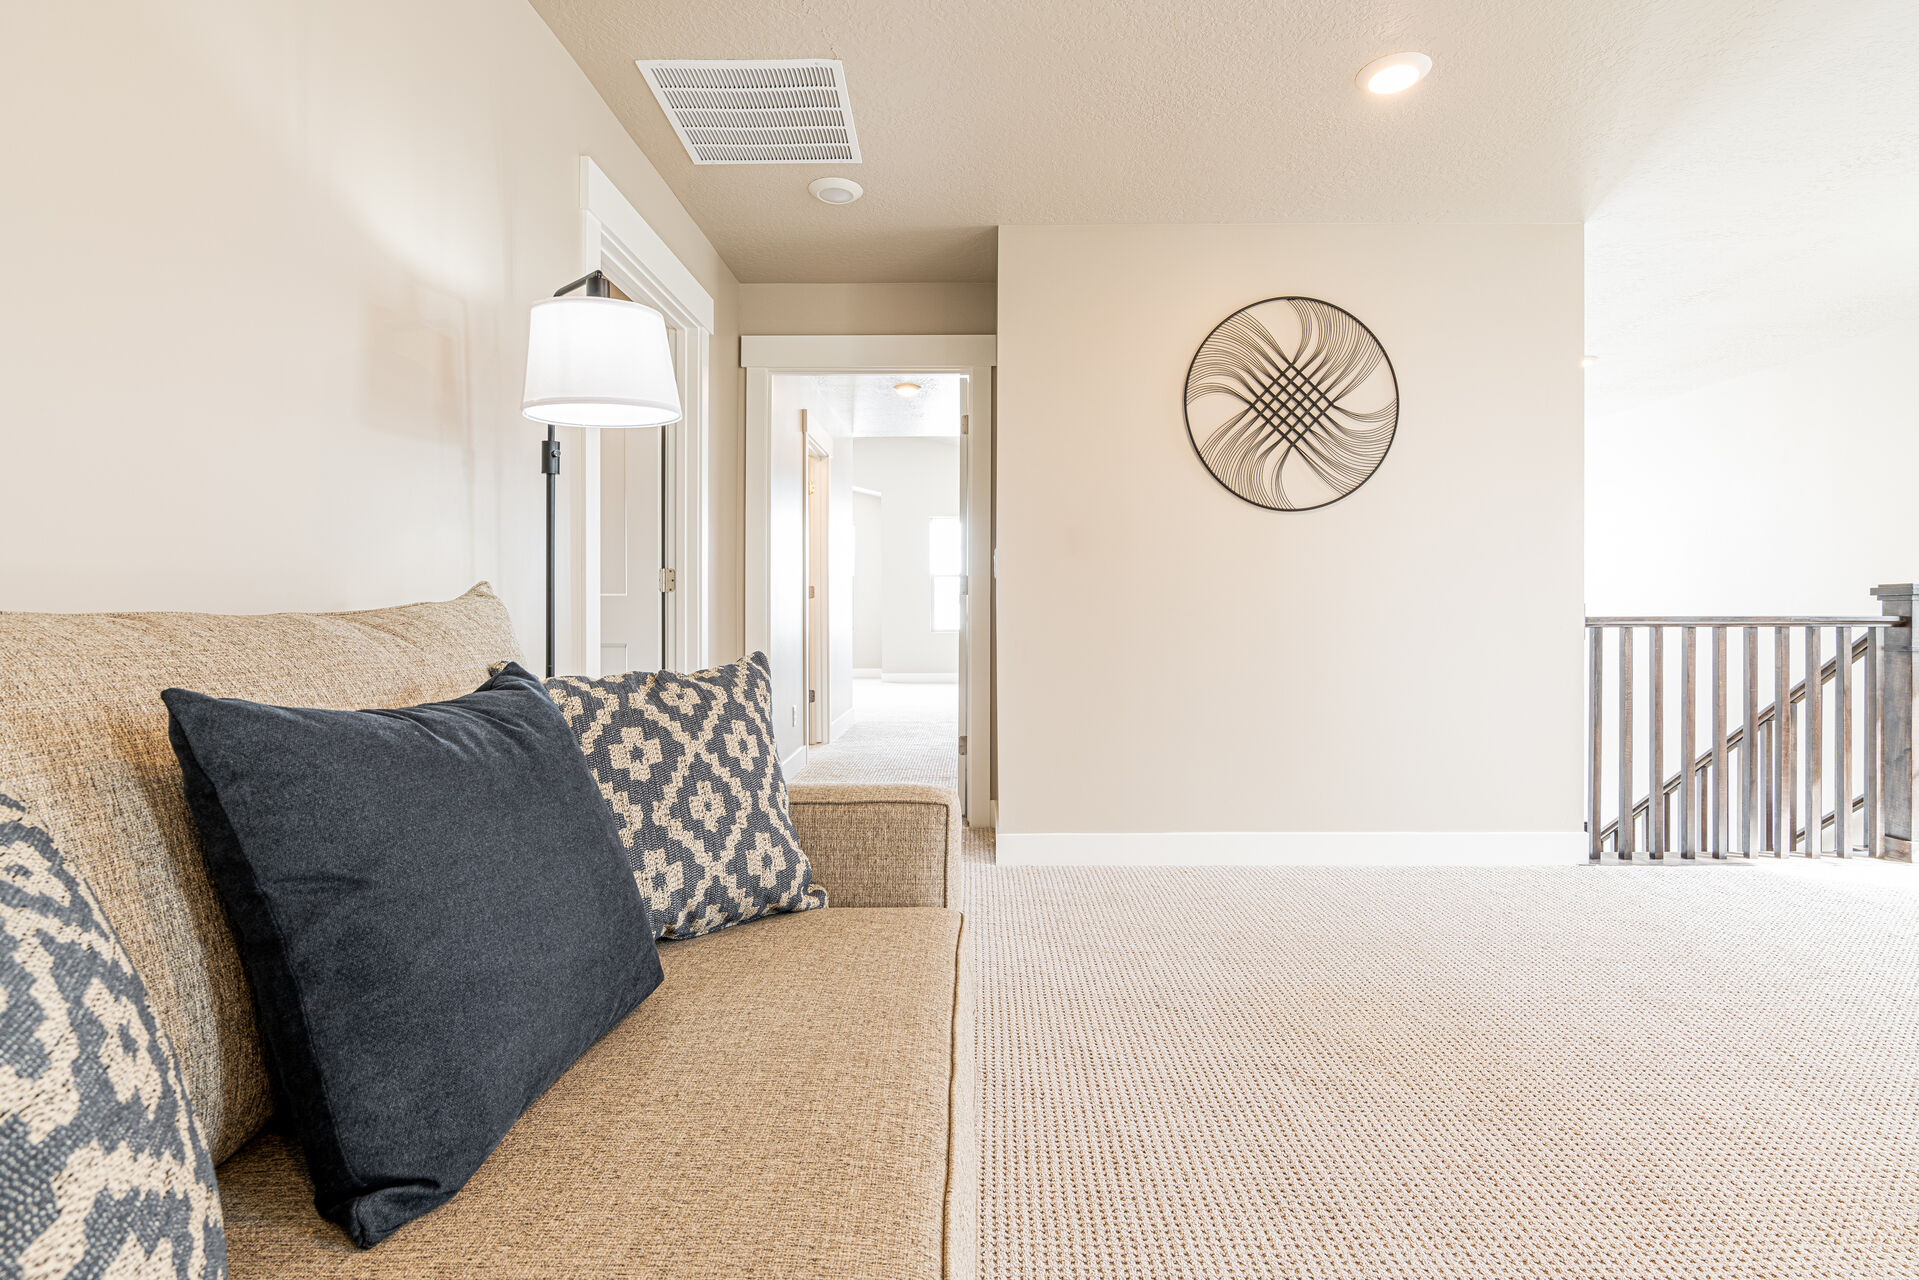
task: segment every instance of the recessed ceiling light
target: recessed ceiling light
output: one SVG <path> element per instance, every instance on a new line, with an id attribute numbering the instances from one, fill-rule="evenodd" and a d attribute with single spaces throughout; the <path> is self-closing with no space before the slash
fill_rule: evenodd
<path id="1" fill-rule="evenodd" d="M 1581 357 L 1579 363 L 1582 369 L 1592 368 L 1598 362 L 1598 357 L 1594 355 L 1588 354 Z"/>
<path id="2" fill-rule="evenodd" d="M 1358 83 L 1370 92 L 1380 95 L 1396 94 L 1410 87 L 1431 72 L 1432 59 L 1423 53 L 1409 51 L 1390 55 L 1374 60 L 1361 69 L 1357 78 Z"/>
<path id="3" fill-rule="evenodd" d="M 908 382 L 902 382 L 894 386 L 895 392 L 903 398 L 911 399 L 919 395 L 922 389 L 919 384 Z"/>
<path id="4" fill-rule="evenodd" d="M 849 179 L 837 177 L 827 177 L 814 180 L 808 187 L 809 192 L 822 202 L 832 205 L 843 205 L 852 203 L 863 195 L 863 188 L 857 183 Z"/>

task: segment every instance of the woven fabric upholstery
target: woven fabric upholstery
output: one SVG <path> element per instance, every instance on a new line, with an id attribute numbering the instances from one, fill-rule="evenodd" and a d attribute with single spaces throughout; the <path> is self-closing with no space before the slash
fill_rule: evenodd
<path id="1" fill-rule="evenodd" d="M 827 889 L 834 906 L 958 906 L 962 829 L 958 796 L 946 788 L 912 783 L 849 784 L 796 781 L 789 785 L 790 817 L 811 865 L 814 881 Z"/>
<path id="2" fill-rule="evenodd" d="M 0 1275 L 45 1280 L 111 1275 L 194 1280 L 218 1280 L 226 1275 L 226 1255 L 213 1162 L 192 1114 L 173 1050 L 153 1017 L 142 983 L 100 908 L 44 829 L 10 797 L 0 793 Z"/>
<path id="3" fill-rule="evenodd" d="M 685 939 L 776 912 L 803 911 L 826 906 L 827 895 L 812 883 L 809 862 L 793 831 L 786 809 L 787 790 L 770 721 L 771 673 L 767 656 L 757 652 L 723 666 L 693 673 L 631 672 L 596 678 L 569 676 L 549 679 L 545 686 L 575 735 L 618 828 L 637 884 L 660 937 Z"/>
<path id="4" fill-rule="evenodd" d="M 456 600 L 345 614 L 234 616 L 172 613 L 75 615 L 0 613 L 0 776 L 33 809 L 95 892 L 145 982 L 154 1013 L 178 1052 L 189 1095 L 216 1160 L 236 1150 L 263 1124 L 271 1108 L 249 993 L 224 911 L 208 879 L 171 745 L 160 690 L 173 685 L 276 704 L 347 709 L 412 705 L 457 697 L 484 682 L 492 662 L 518 657 L 509 618 L 484 583 Z"/>
<path id="5" fill-rule="evenodd" d="M 960 1184 L 976 1161 L 971 1065 L 969 966 L 962 966 L 962 918 L 952 911 L 835 909 L 771 916 L 693 940 L 661 943 L 664 984 L 531 1107 L 458 1196 L 364 1253 L 316 1215 L 297 1151 L 276 1133 L 263 1134 L 220 1171 L 235 1276 L 514 1280 L 518 1278 L 724 1280 L 758 1276 L 792 1280 L 962 1280 L 974 1275 L 972 1187 Z"/>

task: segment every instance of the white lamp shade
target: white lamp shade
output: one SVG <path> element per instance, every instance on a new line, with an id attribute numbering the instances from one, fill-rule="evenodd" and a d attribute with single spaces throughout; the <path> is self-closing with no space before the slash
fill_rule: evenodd
<path id="1" fill-rule="evenodd" d="M 623 299 L 583 296 L 544 299 L 532 307 L 522 413 L 531 420 L 558 425 L 595 428 L 647 427 L 678 421 L 681 416 L 671 349 L 662 315 L 651 307 Z"/>

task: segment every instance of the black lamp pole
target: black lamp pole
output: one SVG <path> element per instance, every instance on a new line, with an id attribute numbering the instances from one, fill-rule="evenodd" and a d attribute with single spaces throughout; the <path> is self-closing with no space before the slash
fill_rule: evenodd
<path id="1" fill-rule="evenodd" d="M 553 424 L 549 423 L 546 440 L 541 444 L 540 467 L 546 478 L 546 648 L 545 675 L 551 679 L 555 674 L 556 630 L 556 539 L 557 483 L 560 472 L 560 447 Z M 589 297 L 609 297 L 608 282 L 603 272 L 596 270 L 556 291 L 553 296 L 561 297 L 583 287 Z"/>

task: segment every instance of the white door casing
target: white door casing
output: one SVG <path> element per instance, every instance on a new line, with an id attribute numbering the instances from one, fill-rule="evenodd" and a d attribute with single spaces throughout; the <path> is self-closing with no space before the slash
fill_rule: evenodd
<path id="1" fill-rule="evenodd" d="M 995 724 L 992 700 L 993 572 L 993 382 L 998 343 L 992 335 L 751 335 L 742 337 L 740 364 L 746 371 L 745 647 L 772 653 L 774 583 L 771 575 L 772 383 L 775 373 L 956 373 L 966 377 L 965 507 L 962 512 L 965 527 L 967 584 L 963 620 L 964 648 L 961 721 L 969 743 L 962 765 L 962 799 L 969 825 L 991 827 L 997 821 L 991 785 Z"/>
<path id="2" fill-rule="evenodd" d="M 827 439 L 807 433 L 803 482 L 805 487 L 806 571 L 805 629 L 807 690 L 806 743 L 808 747 L 829 741 L 833 713 L 829 659 L 830 650 L 828 619 L 832 593 L 837 587 L 829 572 L 830 451 Z"/>
<path id="3" fill-rule="evenodd" d="M 662 599 L 662 644 L 657 665 L 679 670 L 694 670 L 708 663 L 707 603 L 710 559 L 707 518 L 710 363 L 715 310 L 712 298 L 590 157 L 580 157 L 581 274 L 601 269 L 623 293 L 662 312 L 668 329 L 683 412 L 679 423 L 616 434 L 654 439 L 637 445 L 641 455 L 657 447 L 661 510 L 660 566 L 672 570 L 675 587 Z M 569 625 L 561 645 L 559 670 L 594 675 L 601 673 L 602 605 L 602 437 L 612 432 L 577 431 L 567 440 L 562 474 L 569 512 L 565 530 L 573 553 L 562 573 L 562 617 Z M 626 441 L 630 476 L 635 441 Z"/>

